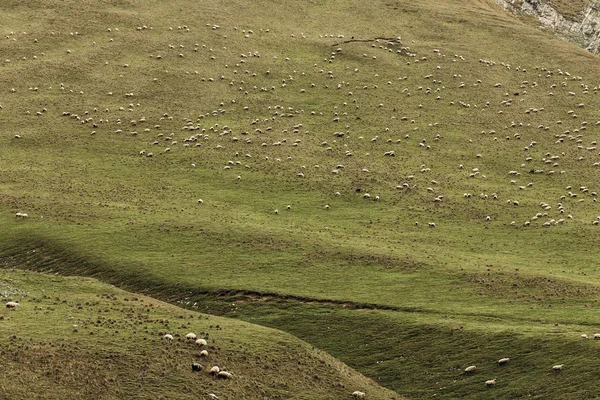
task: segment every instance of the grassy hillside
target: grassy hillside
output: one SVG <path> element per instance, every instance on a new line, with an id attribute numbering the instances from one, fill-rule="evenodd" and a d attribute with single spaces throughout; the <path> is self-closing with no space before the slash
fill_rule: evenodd
<path id="1" fill-rule="evenodd" d="M 352 391 L 362 390 L 374 398 L 389 399 L 400 398 L 395 393 L 385 390 L 333 358 L 288 334 L 259 326 L 184 310 L 147 297 L 126 292 L 88 278 L 66 278 L 21 271 L 1 270 L 0 275 L 0 294 L 21 304 L 15 311 L 8 310 L 1 312 L 0 331 L 2 336 L 0 358 L 3 368 L 0 384 L 2 397 L 11 399 L 50 398 L 75 399 L 93 397 L 105 399 L 129 398 L 133 399 L 168 398 L 188 399 L 207 398 L 210 392 L 222 399 L 268 399 L 352 398 Z M 210 375 L 209 370 L 215 365 L 234 374 L 231 379 L 223 380 Z M 207 346 L 200 347 L 185 337 L 190 331 L 207 340 Z M 202 371 L 191 371 L 194 361 L 204 366 Z M 173 340 L 162 339 L 165 334 L 172 334 Z M 199 355 L 204 348 L 209 355 Z"/>
<path id="2" fill-rule="evenodd" d="M 534 396 L 576 399 L 593 390 L 593 341 L 580 341 L 580 333 L 595 334 L 594 307 L 600 298 L 597 272 L 599 131 L 597 58 L 505 14 L 492 1 L 402 2 L 319 1 L 309 2 L 104 1 L 91 3 L 41 0 L 27 3 L 8 1 L 0 4 L 0 24 L 5 31 L 0 42 L 0 255 L 6 265 L 76 275 L 87 275 L 205 312 L 222 313 L 286 330 L 324 349 L 402 395 L 476 398 Z M 461 371 L 470 364 L 491 365 L 501 356 L 513 359 L 494 388 L 482 393 L 484 381 L 497 376 L 493 368 L 465 377 Z M 549 374 L 552 364 L 567 364 L 564 374 Z M 382 364 L 375 354 L 393 354 L 393 360 Z M 370 349 L 361 347 L 364 336 L 374 341 Z M 458 330 L 457 342 L 444 340 Z M 403 361 L 403 354 L 413 354 L 411 363 Z"/>

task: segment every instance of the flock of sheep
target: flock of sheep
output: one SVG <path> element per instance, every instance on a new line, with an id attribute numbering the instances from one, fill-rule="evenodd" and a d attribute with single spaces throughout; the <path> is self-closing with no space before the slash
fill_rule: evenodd
<path id="1" fill-rule="evenodd" d="M 185 110 L 178 115 L 145 109 L 129 88 L 123 93 L 106 92 L 107 102 L 113 103 L 115 95 L 128 99 L 118 108 L 97 105 L 88 109 L 63 110 L 59 113 L 92 134 L 130 135 L 139 137 L 141 148 L 137 153 L 148 158 L 187 151 L 194 158 L 194 148 L 201 148 L 203 161 L 211 159 L 236 181 L 244 181 L 244 175 L 255 170 L 277 168 L 295 179 L 325 179 L 340 188 L 331 194 L 353 193 L 354 187 L 342 187 L 338 177 L 349 174 L 373 178 L 386 170 L 395 171 L 389 183 L 399 194 L 416 193 L 436 204 L 459 201 L 504 200 L 509 208 L 533 206 L 528 194 L 523 202 L 519 194 L 535 190 L 537 177 L 543 175 L 559 182 L 571 174 L 575 165 L 599 167 L 600 159 L 594 132 L 600 121 L 586 121 L 589 98 L 600 93 L 598 87 L 586 84 L 581 77 L 560 69 L 537 66 L 532 68 L 481 59 L 482 77 L 488 69 L 504 75 L 504 82 L 463 78 L 460 72 L 467 60 L 464 55 L 450 55 L 437 48 L 419 56 L 417 50 L 403 44 L 400 38 L 374 38 L 370 44 L 349 40 L 344 44 L 335 43 L 330 55 L 301 72 L 298 61 L 282 56 L 265 65 L 263 51 L 257 49 L 227 56 L 206 44 L 192 43 L 182 35 L 181 43 L 167 43 L 149 55 L 155 73 L 173 62 L 173 58 L 185 59 L 195 53 L 203 54 L 201 61 L 213 64 L 214 76 L 197 76 L 199 71 L 185 72 L 204 85 L 221 85 L 224 95 L 211 110 Z M 463 132 L 465 156 L 472 147 L 472 158 L 457 164 L 455 172 L 462 180 L 450 186 L 445 184 L 450 173 L 426 164 L 415 170 L 402 173 L 404 161 L 419 151 L 435 155 L 421 154 L 424 160 L 437 161 L 450 141 L 458 140 L 450 133 L 456 126 L 434 116 L 437 110 L 448 115 L 458 113 L 472 119 L 495 113 L 495 125 L 478 132 Z M 557 198 L 550 196 L 539 201 L 540 212 L 521 221 L 505 221 L 505 225 L 552 227 L 575 221 L 578 203 L 597 200 L 597 191 L 574 182 Z M 376 72 L 371 75 L 357 68 L 337 66 L 347 53 L 354 55 L 364 50 L 365 67 L 379 72 L 377 54 L 381 52 L 397 54 L 400 74 L 392 80 L 393 73 Z M 506 151 L 507 144 L 522 151 L 521 162 L 506 170 L 505 180 L 489 168 L 486 158 L 493 158 L 498 151 Z M 560 120 L 547 120 L 549 98 L 554 99 L 560 96 L 573 105 Z M 329 91 L 334 105 L 306 108 L 305 99 L 316 88 Z M 374 185 L 361 196 L 367 201 L 391 200 L 386 186 Z M 495 192 L 463 193 L 455 188 L 475 186 L 470 180 L 484 180 L 487 188 L 492 181 L 498 187 Z M 208 31 L 225 31 L 252 39 L 257 34 L 251 30 L 207 24 Z M 467 100 L 474 91 L 489 92 L 489 100 L 478 104 Z M 417 66 L 432 71 L 425 76 L 403 75 Z M 270 93 L 278 93 L 290 103 L 269 103 Z M 320 40 L 344 40 L 348 35 L 320 34 Z M 305 163 L 307 151 L 321 161 L 313 166 Z M 151 26 L 130 28 L 147 34 L 157 33 Z M 482 216 L 484 222 L 497 221 L 491 212 Z M 397 98 L 393 104 L 378 102 L 378 97 L 390 101 L 390 94 Z M 547 138 L 554 137 L 554 142 L 533 140 L 541 134 Z M 45 106 L 34 115 L 43 117 L 49 113 Z M 60 82 L 58 89 L 66 92 L 70 85 Z M 183 24 L 176 29 L 188 33 L 191 28 Z M 107 28 L 111 35 L 126 29 Z M 589 219 L 590 224 L 599 225 L 599 217 Z M 132 69 L 133 63 L 123 63 L 122 68 Z M 434 228 L 439 221 L 429 221 L 428 226 Z M 269 29 L 261 29 L 260 34 L 269 35 Z M 249 95 L 264 99 L 249 101 Z M 27 218 L 27 214 L 19 212 L 16 216 Z M 19 91 L 10 87 L 10 94 Z"/>
<path id="2" fill-rule="evenodd" d="M 513 210 L 529 206 L 538 208 L 538 212 L 522 220 L 504 221 L 507 226 L 552 228 L 576 221 L 579 203 L 597 202 L 597 190 L 579 182 L 583 178 L 573 172 L 578 164 L 584 170 L 600 167 L 600 155 L 595 134 L 600 122 L 589 120 L 588 99 L 600 94 L 600 87 L 586 84 L 582 77 L 557 68 L 528 67 L 481 59 L 481 71 L 492 70 L 505 78 L 506 83 L 461 76 L 461 65 L 469 61 L 464 56 L 447 54 L 435 47 L 423 54 L 403 44 L 400 38 L 379 38 L 368 43 L 337 43 L 321 62 L 303 66 L 289 57 L 273 57 L 272 66 L 262 70 L 262 50 L 250 47 L 248 51 L 228 57 L 218 56 L 208 44 L 168 43 L 147 56 L 153 66 L 150 72 L 158 72 L 175 59 L 186 59 L 196 52 L 206 55 L 204 62 L 213 63 L 214 76 L 199 76 L 198 71 L 186 71 L 190 78 L 199 80 L 205 85 L 221 85 L 224 95 L 212 108 L 203 110 L 184 110 L 177 115 L 145 109 L 142 101 L 136 101 L 136 90 L 127 89 L 122 93 L 106 92 L 107 103 L 119 96 L 123 104 L 117 108 L 97 106 L 83 108 L 73 105 L 54 114 L 75 124 L 92 139 L 98 135 L 129 135 L 139 139 L 139 148 L 134 155 L 153 160 L 187 151 L 192 159 L 195 149 L 203 149 L 203 162 L 210 161 L 234 182 L 240 182 L 253 170 L 279 168 L 286 177 L 300 181 L 313 178 L 331 182 L 331 196 L 341 196 L 359 190 L 335 180 L 345 175 L 375 177 L 383 171 L 394 171 L 385 183 L 360 191 L 361 201 L 386 201 L 386 184 L 401 194 L 415 192 L 434 205 L 450 202 L 489 202 L 491 211 L 502 207 Z M 434 116 L 436 109 L 473 119 L 495 113 L 494 124 L 479 132 L 465 132 L 453 138 L 454 126 Z M 460 178 L 452 186 L 446 184 L 448 172 L 433 165 L 450 141 L 462 140 L 466 159 L 453 166 L 451 174 Z M 403 72 L 415 66 L 429 66 L 429 74 L 422 76 L 400 74 L 392 79 L 390 73 L 379 72 L 378 57 L 389 52 L 400 58 Z M 501 178 L 485 160 L 508 148 L 522 153 Z M 367 79 L 359 69 L 337 66 L 347 53 L 357 53 L 357 47 L 372 72 Z M 572 184 L 562 186 L 560 195 L 540 192 L 540 200 L 533 205 L 530 195 L 520 196 L 535 189 L 541 181 L 554 187 L 574 175 Z M 560 97 L 572 106 L 558 119 L 546 118 L 549 100 Z M 207 30 L 240 35 L 256 46 L 260 41 L 251 42 L 255 31 L 209 24 Z M 333 101 L 311 106 L 304 100 L 316 87 L 331 92 Z M 403 161 L 418 152 L 427 161 L 412 171 L 405 171 Z M 208 372 L 218 378 L 229 379 L 234 375 L 214 365 Z M 488 91 L 490 100 L 476 103 L 469 100 L 473 92 Z M 185 338 L 205 348 L 207 341 L 190 332 Z M 147 35 L 155 30 L 144 25 L 128 28 Z M 53 112 L 43 108 L 27 115 L 44 118 Z M 600 225 L 600 216 L 593 218 L 582 212 L 586 224 Z M 272 93 L 281 93 L 281 99 L 299 99 L 297 104 L 286 100 L 269 102 Z M 321 34 L 320 39 L 345 39 L 348 35 Z M 492 186 L 498 189 L 473 193 L 467 188 Z M 67 84 L 60 83 L 55 90 L 76 94 Z M 479 217 L 484 223 L 493 222 L 492 212 Z M 395 104 L 379 102 L 379 97 L 387 99 L 397 97 Z M 430 220 L 426 225 L 434 229 L 441 221 Z M 202 364 L 192 363 L 193 371 L 203 370 Z M 364 392 L 354 391 L 352 397 L 365 398 Z M 315 158 L 321 161 L 310 166 L 305 160 Z M 468 366 L 464 373 L 474 373 L 477 366 Z M 149 80 L 160 86 L 160 78 L 149 76 Z M 28 213 L 17 212 L 15 217 L 27 219 Z M 19 303 L 8 302 L 5 307 L 15 309 Z M 551 367 L 556 372 L 563 370 L 564 364 Z M 206 198 L 195 201 L 201 206 L 210 200 Z M 122 69 L 131 70 L 131 63 L 123 63 Z M 27 137 L 15 135 L 14 140 L 26 141 Z M 484 385 L 495 386 L 496 380 L 490 379 Z M 510 360 L 503 357 L 497 364 L 504 365 Z M 188 26 L 182 25 L 177 30 L 189 32 Z M 118 28 L 107 28 L 108 33 L 120 32 Z M 164 340 L 172 342 L 173 336 L 166 333 Z M 11 87 L 6 95 L 21 91 Z M 260 29 L 261 34 L 269 34 L 269 29 Z M 208 350 L 202 349 L 201 356 L 208 356 Z M 64 49 L 68 55 L 74 55 L 72 49 Z M 185 165 L 196 169 L 196 162 Z"/>
<path id="3" fill-rule="evenodd" d="M 476 372 L 477 368 L 474 364 L 465 368 L 464 371 L 465 374 L 472 374 Z M 558 364 L 560 365 L 556 365 L 552 366 L 551 370 L 555 372 L 561 372 L 564 368 L 564 364 Z M 496 378 L 492 379 L 490 379 L 485 381 L 485 385 L 488 387 L 491 387 L 496 385 Z M 502 358 L 498 360 L 497 364 L 500 366 L 506 365 L 510 360 L 510 358 Z"/>
<path id="4" fill-rule="evenodd" d="M 229 379 L 233 377 L 233 374 L 217 366 L 213 366 L 209 371 L 210 374 L 222 379 Z M 197 338 L 197 334 L 191 332 L 185 335 L 185 339 L 188 341 L 192 341 L 201 348 L 207 346 L 207 341 L 202 338 Z M 192 365 L 192 371 L 202 371 L 204 367 L 198 362 L 194 362 Z M 163 339 L 170 342 L 174 340 L 173 335 L 169 334 L 164 334 Z M 208 357 L 208 351 L 204 348 L 199 354 L 200 357 Z"/>

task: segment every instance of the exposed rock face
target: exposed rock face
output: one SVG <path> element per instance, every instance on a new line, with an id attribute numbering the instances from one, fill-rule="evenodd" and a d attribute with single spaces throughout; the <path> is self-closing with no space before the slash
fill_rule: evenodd
<path id="1" fill-rule="evenodd" d="M 516 14 L 525 13 L 534 16 L 539 20 L 543 27 L 551 29 L 555 31 L 566 39 L 595 54 L 600 55 L 600 0 L 592 0 L 586 8 L 576 17 L 563 15 L 544 0 L 495 0 L 506 9 Z"/>

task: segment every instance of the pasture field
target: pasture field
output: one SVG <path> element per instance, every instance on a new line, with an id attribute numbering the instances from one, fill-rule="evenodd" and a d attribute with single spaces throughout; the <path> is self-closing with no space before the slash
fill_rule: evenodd
<path id="1" fill-rule="evenodd" d="M 82 1 L 35 0 L 26 3 L 10 0 L 0 3 L 0 260 L 3 266 L 61 275 L 86 276 L 205 314 L 218 314 L 286 331 L 327 352 L 379 384 L 409 398 L 590 398 L 596 395 L 595 358 L 600 341 L 580 339 L 600 331 L 595 309 L 600 299 L 599 240 L 600 112 L 598 58 L 510 15 L 490 0 L 448 1 L 186 1 L 122 0 Z M 0 334 L 11 335 L 10 326 L 0 324 Z M 478 367 L 473 375 L 462 372 L 470 364 Z M 500 367 L 495 361 L 506 356 L 512 361 Z M 496 386 L 485 388 L 484 381 L 497 378 Z M 562 373 L 550 368 L 564 363 Z"/>
<path id="2" fill-rule="evenodd" d="M 188 399 L 208 398 L 211 393 L 221 399 L 285 398 L 290 399 L 331 398 L 351 398 L 352 391 L 360 389 L 368 392 L 377 398 L 400 399 L 396 393 L 382 388 L 330 356 L 286 333 L 246 323 L 189 311 L 143 296 L 132 294 L 89 278 L 51 276 L 26 271 L 2 270 L 0 274 L 0 292 L 2 296 L 21 300 L 16 311 L 7 310 L 1 313 L 2 333 L 13 333 L 2 339 L 0 393 L 6 399 L 55 398 L 68 399 L 94 398 L 107 399 L 165 399 L 169 398 Z M 232 379 L 219 379 L 208 372 L 214 365 L 233 374 Z M 185 337 L 191 331 L 208 343 L 201 347 Z M 201 371 L 192 371 L 193 362 L 204 366 Z M 173 340 L 163 339 L 169 333 Z"/>

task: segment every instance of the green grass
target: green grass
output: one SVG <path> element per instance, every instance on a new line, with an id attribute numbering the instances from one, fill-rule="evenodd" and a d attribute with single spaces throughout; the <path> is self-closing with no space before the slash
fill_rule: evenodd
<path id="1" fill-rule="evenodd" d="M 597 58 L 506 14 L 492 1 L 396 2 L 321 1 L 317 2 L 180 2 L 103 1 L 92 8 L 66 1 L 4 2 L 0 7 L 0 52 L 0 258 L 5 266 L 72 275 L 85 275 L 187 307 L 195 303 L 201 312 L 232 315 L 225 305 L 239 298 L 266 298 L 274 301 L 256 302 L 238 317 L 286 330 L 327 351 L 401 395 L 479 398 L 495 393 L 500 397 L 572 395 L 593 391 L 593 380 L 562 373 L 556 386 L 540 378 L 556 360 L 546 350 L 555 347 L 566 364 L 587 368 L 593 360 L 579 334 L 595 332 L 594 307 L 600 299 L 596 265 L 599 211 L 596 205 L 598 150 L 592 149 L 600 138 L 598 120 Z M 488 345 L 497 337 L 502 345 L 514 343 L 513 366 L 492 390 L 482 392 L 484 379 L 452 378 L 470 363 L 494 361 L 500 348 Z M 414 341 L 387 341 L 400 323 L 413 333 Z M 360 349 L 360 333 L 370 329 L 375 349 Z M 327 336 L 325 322 L 311 319 L 321 311 L 336 317 Z M 385 371 L 372 364 L 378 354 L 394 354 Z M 456 343 L 443 340 L 458 325 L 466 331 Z M 403 363 L 400 355 L 410 352 L 419 356 L 412 364 Z M 301 322 L 293 323 L 283 305 L 292 307 Z M 351 331 L 352 351 L 340 346 L 349 335 Z M 432 341 L 431 354 L 415 350 Z M 519 354 L 528 354 L 524 369 L 519 369 Z M 565 223 L 543 227 L 544 222 L 563 218 Z M 15 212 L 28 212 L 29 219 L 14 219 Z"/>
<path id="2" fill-rule="evenodd" d="M 66 278 L 23 271 L 1 270 L 0 275 L 0 293 L 3 298 L 19 301 L 21 305 L 16 311 L 2 311 L 1 318 L 2 349 L 0 356 L 4 372 L 0 380 L 3 398 L 55 398 L 74 399 L 93 396 L 104 399 L 131 398 L 204 398 L 211 392 L 223 398 L 281 398 L 290 399 L 325 398 L 350 398 L 352 391 L 361 389 L 376 398 L 399 398 L 396 394 L 380 387 L 331 357 L 286 333 L 229 319 L 192 312 L 143 296 L 123 291 L 89 278 Z M 198 346 L 184 337 L 190 331 L 207 340 L 208 356 L 202 357 Z M 217 380 L 207 372 L 214 364 L 232 373 L 234 377 L 228 381 Z M 190 365 L 199 361 L 204 367 L 203 371 L 193 372 Z M 167 332 L 175 336 L 172 343 L 162 338 Z"/>

